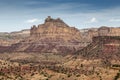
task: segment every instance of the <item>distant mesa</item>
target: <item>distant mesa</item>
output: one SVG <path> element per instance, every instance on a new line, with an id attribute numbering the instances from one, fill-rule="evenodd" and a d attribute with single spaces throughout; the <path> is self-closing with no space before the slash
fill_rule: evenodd
<path id="1" fill-rule="evenodd" d="M 96 28 L 84 29 L 80 30 L 81 34 L 82 32 L 82 37 L 85 38 L 85 41 L 88 40 L 86 41 L 91 42 L 93 37 L 100 36 L 120 36 L 120 27 L 113 27 L 101 26 L 100 28 Z"/>
<path id="2" fill-rule="evenodd" d="M 101 36 L 120 36 L 120 27 L 115 28 L 111 27 L 102 26 L 102 27 L 98 29 L 98 35 Z"/>

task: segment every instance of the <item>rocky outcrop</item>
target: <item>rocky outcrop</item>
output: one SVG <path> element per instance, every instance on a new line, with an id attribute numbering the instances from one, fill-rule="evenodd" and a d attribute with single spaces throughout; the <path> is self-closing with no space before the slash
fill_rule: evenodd
<path id="1" fill-rule="evenodd" d="M 86 47 L 80 50 L 79 50 L 74 54 L 78 54 L 81 55 L 85 58 L 90 59 L 96 59 L 94 58 L 99 59 L 97 58 L 110 60 L 114 59 L 112 60 L 120 60 L 120 36 L 96 36 L 98 37 L 94 37 L 92 43 L 90 44 Z"/>
<path id="2" fill-rule="evenodd" d="M 71 27 L 69 26 L 65 23 L 59 18 L 57 19 L 53 19 L 49 16 L 50 17 L 46 18 L 44 24 L 41 24 L 36 27 L 35 25 L 31 28 L 30 33 L 30 37 L 16 44 L 13 44 L 9 49 L 9 51 L 17 51 L 32 52 L 49 53 L 72 53 L 76 51 L 81 48 L 81 38 L 82 40 L 81 34 L 78 29 L 74 28 L 76 27 Z"/>
<path id="3" fill-rule="evenodd" d="M 46 38 L 57 39 L 62 39 L 68 42 L 69 41 L 75 41 L 79 42 L 81 39 L 81 35 L 79 31 L 79 30 L 74 27 L 70 27 L 66 24 L 59 18 L 57 19 L 53 19 L 49 16 L 45 21 L 45 23 L 43 24 L 38 25 L 38 27 L 37 27 L 34 25 L 31 29 L 30 34 L 33 39 L 39 38 L 42 39 Z"/>
<path id="4" fill-rule="evenodd" d="M 7 51 L 5 50 L 8 50 L 10 46 L 0 46 L 0 53 L 3 53 Z"/>

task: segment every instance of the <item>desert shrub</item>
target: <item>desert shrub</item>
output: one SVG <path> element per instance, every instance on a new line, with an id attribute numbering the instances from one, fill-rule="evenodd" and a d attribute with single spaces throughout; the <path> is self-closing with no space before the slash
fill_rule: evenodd
<path id="1" fill-rule="evenodd" d="M 114 80 L 118 80 L 119 77 L 120 79 L 120 70 L 115 77 Z"/>
<path id="2" fill-rule="evenodd" d="M 80 77 L 80 74 L 77 74 L 76 77 Z"/>
<path id="3" fill-rule="evenodd" d="M 45 80 L 50 80 L 48 78 Z"/>
<path id="4" fill-rule="evenodd" d="M 112 65 L 112 67 L 120 67 L 120 65 L 119 64 L 116 64 Z"/>
<path id="5" fill-rule="evenodd" d="M 0 76 L 6 75 L 2 72 L 0 72 Z"/>
<path id="6" fill-rule="evenodd" d="M 14 78 L 20 80 L 24 80 L 22 76 L 20 75 L 18 75 Z"/>
<path id="7" fill-rule="evenodd" d="M 33 73 L 30 75 L 33 76 L 35 74 Z"/>
<path id="8" fill-rule="evenodd" d="M 80 67 L 83 68 L 83 64 L 81 64 Z"/>
<path id="9" fill-rule="evenodd" d="M 73 75 L 69 74 L 68 73 L 67 77 L 71 77 Z"/>

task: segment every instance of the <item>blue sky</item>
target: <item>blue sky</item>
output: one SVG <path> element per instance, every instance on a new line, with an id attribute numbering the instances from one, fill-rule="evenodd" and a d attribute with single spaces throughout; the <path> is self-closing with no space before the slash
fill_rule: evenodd
<path id="1" fill-rule="evenodd" d="M 51 16 L 51 17 L 55 18 L 59 17 L 65 21 L 68 25 L 73 26 L 74 26 L 80 29 L 85 28 L 97 27 L 104 26 L 109 26 L 120 27 L 120 0 L 0 0 L 0 32 L 5 32 L 18 31 L 24 29 L 30 29 L 32 25 L 36 24 L 34 25 L 42 24 L 47 16 Z"/>

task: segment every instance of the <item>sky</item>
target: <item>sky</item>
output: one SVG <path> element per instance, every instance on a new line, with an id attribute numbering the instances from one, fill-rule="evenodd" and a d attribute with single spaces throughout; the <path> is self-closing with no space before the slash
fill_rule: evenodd
<path id="1" fill-rule="evenodd" d="M 19 31 L 23 29 L 30 29 L 32 25 L 44 24 L 44 19 L 48 16 L 50 16 L 54 18 L 60 18 L 66 23 L 70 26 L 75 27 L 79 29 L 89 28 L 93 28 L 103 26 L 116 27 L 120 27 L 120 0 L 0 0 L 0 32 L 6 32 Z"/>

